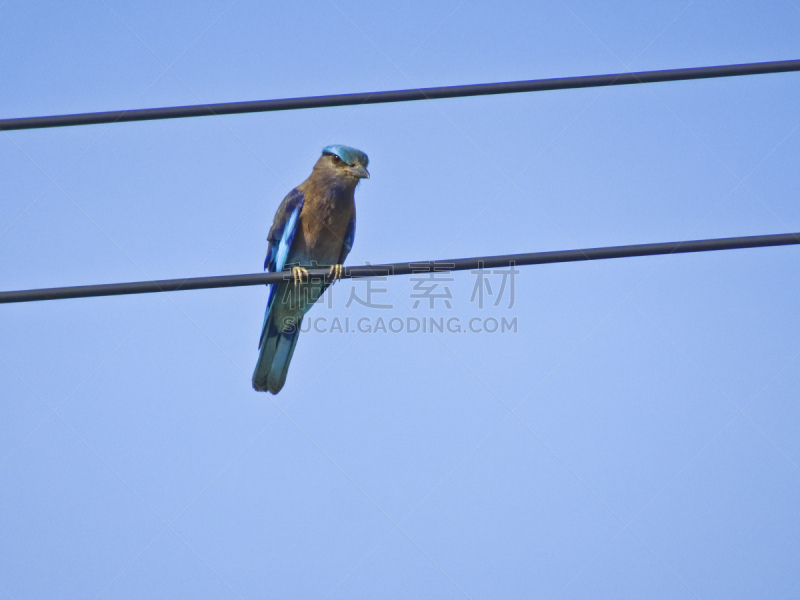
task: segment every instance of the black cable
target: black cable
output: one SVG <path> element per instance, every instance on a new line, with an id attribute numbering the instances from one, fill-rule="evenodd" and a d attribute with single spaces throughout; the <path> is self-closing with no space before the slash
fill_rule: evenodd
<path id="1" fill-rule="evenodd" d="M 698 252 L 800 244 L 800 233 L 780 234 L 621 246 L 446 260 L 345 267 L 343 278 L 352 278 L 456 271 L 461 270 L 582 261 L 617 258 Z M 260 285 L 274 283 L 290 279 L 292 275 L 287 271 L 276 273 L 263 273 L 94 285 L 0 292 L 0 303 L 7 303 L 172 291 Z M 311 277 L 326 277 L 328 269 L 308 269 Z"/>
<path id="2" fill-rule="evenodd" d="M 0 131 L 163 119 L 290 110 L 310 108 L 371 104 L 488 95 L 634 84 L 800 71 L 800 59 L 770 62 L 599 75 L 497 83 L 427 88 L 256 101 L 90 113 L 66 115 L 4 119 L 0 120 Z"/>

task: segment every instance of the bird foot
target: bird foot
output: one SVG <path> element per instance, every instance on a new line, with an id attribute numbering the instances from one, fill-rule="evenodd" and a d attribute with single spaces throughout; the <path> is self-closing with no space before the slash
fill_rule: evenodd
<path id="1" fill-rule="evenodd" d="M 341 279 L 343 274 L 343 264 L 335 264 L 330 267 L 330 271 L 328 277 L 331 279 Z"/>
<path id="2" fill-rule="evenodd" d="M 303 267 L 296 267 L 298 266 L 292 268 L 292 276 L 293 280 L 296 284 L 300 284 L 305 280 L 309 280 L 309 274 L 307 269 Z"/>

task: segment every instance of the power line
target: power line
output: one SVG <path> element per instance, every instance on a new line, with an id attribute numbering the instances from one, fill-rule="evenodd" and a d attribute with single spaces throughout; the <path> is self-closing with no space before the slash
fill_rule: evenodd
<path id="1" fill-rule="evenodd" d="M 357 278 L 428 273 L 542 264 L 673 254 L 800 244 L 800 233 L 795 233 L 632 245 L 457 259 L 345 267 L 343 278 Z M 292 278 L 289 271 L 274 273 L 262 273 L 94 285 L 0 292 L 0 303 L 9 303 L 117 295 L 259 285 L 277 283 Z M 327 268 L 309 269 L 309 276 L 324 278 L 329 273 Z"/>
<path id="2" fill-rule="evenodd" d="M 800 59 L 769 62 L 599 75 L 481 84 L 333 95 L 269 100 L 102 112 L 78 114 L 6 119 L 0 120 L 0 131 L 164 119 L 291 110 L 313 108 L 409 101 L 570 89 L 713 78 L 800 71 Z"/>

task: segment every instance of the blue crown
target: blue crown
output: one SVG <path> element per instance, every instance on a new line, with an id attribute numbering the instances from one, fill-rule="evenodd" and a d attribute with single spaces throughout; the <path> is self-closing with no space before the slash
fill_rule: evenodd
<path id="1" fill-rule="evenodd" d="M 361 164 L 365 169 L 368 165 L 369 160 L 366 154 L 359 150 L 345 145 L 334 144 L 324 147 L 321 153 L 336 155 L 345 162 L 349 164 Z"/>

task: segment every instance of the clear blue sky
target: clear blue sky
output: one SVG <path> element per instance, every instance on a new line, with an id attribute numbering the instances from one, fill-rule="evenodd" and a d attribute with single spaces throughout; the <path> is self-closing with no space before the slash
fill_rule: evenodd
<path id="1" fill-rule="evenodd" d="M 0 306 L 0 598 L 549 598 L 800 598 L 800 285 L 800 248 L 790 247 L 523 268 L 498 306 L 471 299 L 477 276 L 465 271 L 437 284 L 453 298 L 415 307 L 415 282 L 404 276 L 374 283 L 373 301 L 393 305 L 388 310 L 347 303 L 352 290 L 364 299 L 365 281 L 336 284 L 331 303 L 308 314 L 321 329 L 302 334 L 284 390 L 276 398 L 250 390 L 267 289 L 255 287 Z M 368 153 L 372 177 L 357 189 L 358 227 L 349 265 L 800 231 L 800 74 L 782 74 L 709 81 L 0 133 L 0 290 L 259 271 L 269 224 L 283 196 L 307 176 L 323 145 L 343 142 Z M 475 2 L 260 2 L 249 0 L 147 2 L 0 0 L 0 118 L 259 99 L 800 58 L 800 1 L 727 2 L 722 0 Z M 334 318 L 356 320 L 456 319 L 455 324 L 516 318 L 517 332 L 343 332 L 326 330 Z M 495 297 L 502 276 L 489 274 Z"/>

